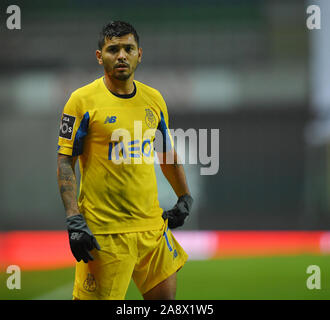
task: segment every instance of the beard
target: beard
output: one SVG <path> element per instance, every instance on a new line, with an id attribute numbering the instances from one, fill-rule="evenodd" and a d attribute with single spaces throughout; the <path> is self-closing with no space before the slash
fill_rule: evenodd
<path id="1" fill-rule="evenodd" d="M 111 78 L 113 78 L 117 80 L 124 81 L 128 80 L 136 70 L 138 64 L 137 64 L 133 67 L 129 66 L 127 70 L 125 71 L 121 71 L 115 70 L 117 69 L 112 66 L 111 66 L 104 60 L 103 59 L 103 64 L 105 71 L 105 72 L 109 74 Z"/>
<path id="2" fill-rule="evenodd" d="M 123 81 L 125 81 L 130 78 L 133 72 L 129 73 L 131 72 L 113 72 L 111 76 L 112 77 L 115 79 Z"/>

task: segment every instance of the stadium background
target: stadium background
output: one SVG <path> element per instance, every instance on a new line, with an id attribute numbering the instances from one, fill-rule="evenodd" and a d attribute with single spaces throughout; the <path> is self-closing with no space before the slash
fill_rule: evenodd
<path id="1" fill-rule="evenodd" d="M 327 1 L 214 0 L 198 1 L 126 1 L 124 5 L 113 1 L 60 0 L 56 1 L 5 1 L 0 10 L 0 131 L 1 156 L 0 161 L 0 261 L 1 265 L 0 298 L 70 298 L 73 260 L 66 240 L 63 209 L 56 181 L 56 151 L 61 111 L 71 92 L 101 75 L 103 71 L 96 63 L 94 54 L 100 29 L 108 20 L 125 20 L 133 24 L 139 33 L 144 54 L 142 63 L 136 73 L 136 79 L 157 88 L 163 95 L 168 105 L 171 128 L 219 129 L 220 170 L 216 175 L 200 176 L 201 164 L 185 166 L 189 185 L 195 200 L 192 215 L 183 228 L 176 232 L 192 258 L 182 276 L 188 289 L 178 293 L 179 298 L 330 298 L 329 266 L 330 238 L 330 203 L 329 199 L 330 181 L 328 137 L 329 105 L 330 99 L 326 85 L 330 75 L 330 64 L 326 58 L 330 50 L 326 40 L 330 32 L 330 9 Z M 204 287 L 194 287 L 195 296 L 189 295 L 189 274 L 193 274 L 199 263 L 210 269 L 211 281 L 205 280 Z M 22 289 L 15 292 L 5 287 L 7 265 L 19 265 L 23 270 Z M 306 290 L 306 267 L 319 264 L 322 271 L 322 291 Z M 22 30 L 6 30 L 6 7 L 11 4 L 20 5 L 22 17 Z M 157 167 L 160 203 L 166 209 L 172 207 L 176 197 Z M 320 4 L 322 15 L 322 29 L 310 31 L 306 26 L 308 4 Z M 218 289 L 210 289 L 215 278 L 219 280 Z"/>

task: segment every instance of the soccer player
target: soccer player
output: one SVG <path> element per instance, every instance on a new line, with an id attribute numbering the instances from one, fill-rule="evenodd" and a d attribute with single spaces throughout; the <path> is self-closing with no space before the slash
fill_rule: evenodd
<path id="1" fill-rule="evenodd" d="M 188 256 L 173 236 L 170 229 L 182 226 L 191 209 L 193 200 L 188 188 L 183 167 L 179 162 L 168 127 L 168 113 L 164 99 L 158 91 L 134 79 L 134 73 L 143 56 L 137 32 L 130 24 L 120 21 L 115 21 L 104 26 L 99 39 L 99 48 L 96 52 L 97 61 L 104 69 L 104 76 L 73 92 L 63 110 L 58 143 L 58 158 L 57 175 L 60 192 L 67 216 L 66 220 L 71 250 L 77 261 L 73 294 L 73 299 L 124 299 L 131 279 L 135 282 L 144 299 L 175 299 L 176 289 L 176 273 L 185 263 Z M 164 211 L 159 207 L 154 161 L 156 151 L 162 171 L 179 199 L 172 210 Z M 78 157 L 81 176 L 79 197 L 77 201 L 77 187 L 74 167 Z M 155 138 L 160 132 L 161 140 Z"/>

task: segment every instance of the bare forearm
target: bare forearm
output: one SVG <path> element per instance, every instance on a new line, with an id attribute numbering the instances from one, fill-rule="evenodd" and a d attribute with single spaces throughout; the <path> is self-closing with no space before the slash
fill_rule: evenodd
<path id="1" fill-rule="evenodd" d="M 160 164 L 162 172 L 171 185 L 174 191 L 178 197 L 179 197 L 186 194 L 190 194 L 184 170 L 183 165 L 179 163 L 179 160 L 177 155 L 175 151 L 174 152 L 173 159 L 172 163 L 166 163 L 166 157 L 163 157 L 163 164 Z"/>
<path id="2" fill-rule="evenodd" d="M 74 169 L 74 158 L 66 156 L 58 155 L 57 176 L 59 189 L 60 193 L 65 209 L 67 216 L 75 215 L 80 213 L 79 212 L 77 201 L 77 186 L 75 174 Z"/>

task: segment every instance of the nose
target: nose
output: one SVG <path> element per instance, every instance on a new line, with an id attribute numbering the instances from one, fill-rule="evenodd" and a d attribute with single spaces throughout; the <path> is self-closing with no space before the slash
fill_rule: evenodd
<path id="1" fill-rule="evenodd" d="M 120 61 L 126 60 L 126 52 L 124 48 L 121 48 L 118 55 L 118 60 L 122 60 Z"/>

